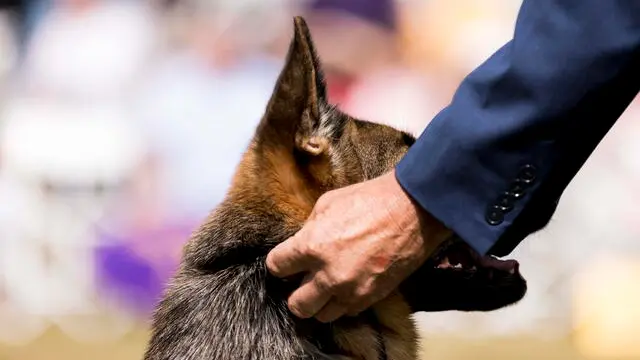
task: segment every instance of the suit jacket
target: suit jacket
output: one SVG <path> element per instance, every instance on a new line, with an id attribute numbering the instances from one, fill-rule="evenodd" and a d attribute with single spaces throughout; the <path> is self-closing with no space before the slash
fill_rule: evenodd
<path id="1" fill-rule="evenodd" d="M 466 77 L 457 90 L 450 104 L 435 117 L 397 167 L 397 178 L 403 188 L 427 211 L 440 220 L 482 254 L 490 253 L 500 256 L 508 254 L 529 234 L 545 226 L 554 212 L 561 194 L 598 144 L 640 90 L 640 0 L 524 0 L 517 19 L 513 39 Z"/>

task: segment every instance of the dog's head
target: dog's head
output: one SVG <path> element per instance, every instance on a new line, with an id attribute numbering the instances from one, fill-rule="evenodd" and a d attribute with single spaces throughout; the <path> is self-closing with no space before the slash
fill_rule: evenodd
<path id="1" fill-rule="evenodd" d="M 294 20 L 294 34 L 284 66 L 251 145 L 236 176 L 232 190 L 242 198 L 244 194 L 255 193 L 256 187 L 270 199 L 262 204 L 279 207 L 277 211 L 293 223 L 303 224 L 319 196 L 326 191 L 374 178 L 391 170 L 416 140 L 408 133 L 383 125 L 356 119 L 341 112 L 327 102 L 322 69 L 305 21 L 298 16 Z M 526 283 L 519 274 L 516 263 L 480 257 L 462 242 L 446 243 L 412 278 L 417 280 L 403 284 L 407 295 L 420 301 L 415 308 L 420 311 L 465 310 L 491 310 L 511 304 L 521 299 L 526 289 Z"/>
<path id="2" fill-rule="evenodd" d="M 244 165 L 259 166 L 265 185 L 271 187 L 270 193 L 287 194 L 288 200 L 278 199 L 277 203 L 287 203 L 310 210 L 319 196 L 326 191 L 376 177 L 392 169 L 416 139 L 412 135 L 387 126 L 356 119 L 342 112 L 327 102 L 326 89 L 323 72 L 305 21 L 300 17 L 295 17 L 294 36 L 290 46 L 284 67 L 278 79 L 264 115 L 256 131 L 249 155 L 252 159 Z M 247 174 L 243 173 L 237 180 L 241 181 Z"/>

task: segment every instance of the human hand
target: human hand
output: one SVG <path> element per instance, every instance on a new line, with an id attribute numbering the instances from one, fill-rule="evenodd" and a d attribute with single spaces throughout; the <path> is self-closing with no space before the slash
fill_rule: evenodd
<path id="1" fill-rule="evenodd" d="M 328 192 L 319 198 L 307 222 L 301 230 L 292 237 L 275 247 L 267 256 L 266 263 L 268 270 L 275 276 L 283 278 L 305 272 L 305 277 L 300 287 L 291 294 L 288 300 L 289 309 L 300 318 L 314 317 L 323 322 L 331 322 L 346 314 L 356 315 L 385 297 L 413 272 L 420 267 L 431 254 L 451 233 L 443 224 L 420 209 L 402 189 L 393 171 L 378 178 Z"/>

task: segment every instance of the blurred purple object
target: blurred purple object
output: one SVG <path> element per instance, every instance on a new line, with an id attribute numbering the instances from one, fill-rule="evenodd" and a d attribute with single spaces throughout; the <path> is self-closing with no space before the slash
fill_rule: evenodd
<path id="1" fill-rule="evenodd" d="M 115 245 L 98 248 L 96 252 L 96 260 L 98 269 L 99 287 L 101 291 L 109 295 L 116 295 L 119 301 L 124 302 L 126 306 L 130 307 L 137 313 L 147 314 L 151 312 L 163 289 L 162 277 L 151 264 L 135 254 L 125 245 Z"/>
<path id="2" fill-rule="evenodd" d="M 166 284 L 170 279 L 179 264 L 180 249 L 189 237 L 195 225 L 190 224 L 164 226 L 160 228 L 134 232 L 123 236 L 116 236 L 105 233 L 100 234 L 101 244 L 95 250 L 97 279 L 99 291 L 108 296 L 115 296 L 121 304 L 128 307 L 135 312 L 143 316 L 149 315 L 162 294 Z"/>
<path id="3" fill-rule="evenodd" d="M 374 23 L 395 32 L 397 26 L 396 21 L 396 10 L 394 0 L 311 0 L 308 8 L 313 11 L 318 10 L 342 11 L 366 21 Z"/>

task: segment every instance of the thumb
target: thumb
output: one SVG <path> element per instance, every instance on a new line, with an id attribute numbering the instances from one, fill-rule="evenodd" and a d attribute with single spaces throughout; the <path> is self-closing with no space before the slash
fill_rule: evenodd
<path id="1" fill-rule="evenodd" d="M 266 260 L 266 266 L 269 272 L 276 277 L 285 278 L 299 273 L 309 271 L 312 260 L 309 255 L 301 251 L 301 245 L 304 239 L 301 235 L 302 230 L 292 237 L 279 244 L 268 253 Z"/>

